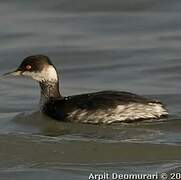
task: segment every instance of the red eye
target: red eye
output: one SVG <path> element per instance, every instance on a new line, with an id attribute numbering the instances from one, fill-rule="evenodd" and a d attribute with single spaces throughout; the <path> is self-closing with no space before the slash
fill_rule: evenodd
<path id="1" fill-rule="evenodd" d="M 29 70 L 33 67 L 31 65 L 27 65 L 26 68 L 28 70 Z"/>

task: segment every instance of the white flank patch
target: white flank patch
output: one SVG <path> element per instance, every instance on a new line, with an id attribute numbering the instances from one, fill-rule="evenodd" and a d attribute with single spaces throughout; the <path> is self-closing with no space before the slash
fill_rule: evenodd
<path id="1" fill-rule="evenodd" d="M 102 110 L 98 110 L 100 109 L 90 112 L 92 111 L 77 109 L 79 110 L 74 111 L 71 113 L 69 115 L 70 120 L 86 123 L 94 123 L 92 124 L 101 123 L 108 124 L 116 122 L 132 121 L 142 119 L 150 119 L 159 118 L 164 115 L 168 115 L 167 110 L 161 105 L 163 104 L 155 103 L 144 104 L 134 103 L 130 103 L 128 104 L 123 105 L 119 105 L 114 109 Z"/>
<path id="2" fill-rule="evenodd" d="M 40 72 L 34 72 L 26 71 L 23 73 L 23 77 L 24 76 L 30 77 L 37 81 L 41 82 L 42 81 L 54 82 L 58 81 L 58 77 L 57 73 L 55 69 L 52 65 L 47 65 L 49 66 L 45 66 L 43 70 Z"/>

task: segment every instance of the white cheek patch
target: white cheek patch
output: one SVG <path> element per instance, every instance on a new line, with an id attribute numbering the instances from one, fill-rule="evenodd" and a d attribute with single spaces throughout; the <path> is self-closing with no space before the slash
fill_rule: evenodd
<path id="1" fill-rule="evenodd" d="M 33 72 L 27 71 L 23 72 L 23 74 L 21 75 L 25 76 L 30 77 L 35 80 L 38 81 L 48 81 L 53 82 L 58 81 L 58 77 L 57 73 L 55 69 L 52 65 L 48 65 L 48 66 L 44 68 L 41 72 Z"/>

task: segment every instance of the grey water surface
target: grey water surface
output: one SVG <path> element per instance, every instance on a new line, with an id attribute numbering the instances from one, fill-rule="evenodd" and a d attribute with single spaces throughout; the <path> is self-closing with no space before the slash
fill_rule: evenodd
<path id="1" fill-rule="evenodd" d="M 30 80 L 24 79 L 11 79 L 0 76 L 0 180 L 18 180 L 31 179 L 58 180 L 62 179 L 69 180 L 87 180 L 90 173 L 113 173 L 142 173 L 181 172 L 181 1 L 175 0 L 123 0 L 119 1 L 115 0 L 64 0 L 40 1 L 0 0 L 0 74 L 15 69 L 26 56 L 34 54 L 44 54 L 50 56 L 60 75 L 60 84 L 61 92 L 64 96 L 102 90 L 124 90 L 161 100 L 165 104 L 170 113 L 169 118 L 158 121 L 128 124 L 104 125 L 100 126 L 92 125 L 57 122 L 38 112 L 39 92 L 38 84 Z"/>

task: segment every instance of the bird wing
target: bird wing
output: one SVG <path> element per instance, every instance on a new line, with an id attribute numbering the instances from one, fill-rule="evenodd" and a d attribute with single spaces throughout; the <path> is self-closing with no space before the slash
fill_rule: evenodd
<path id="1" fill-rule="evenodd" d="M 118 105 L 122 105 L 130 103 L 140 103 L 144 104 L 153 103 L 160 103 L 149 99 L 132 93 L 119 91 L 100 91 L 102 92 L 91 93 L 78 95 L 70 96 L 64 98 L 65 103 L 64 101 L 65 106 L 72 107 L 74 110 L 74 108 L 87 109 L 89 110 L 94 109 L 98 109 L 96 108 L 102 109 L 113 108 L 117 106 Z"/>

